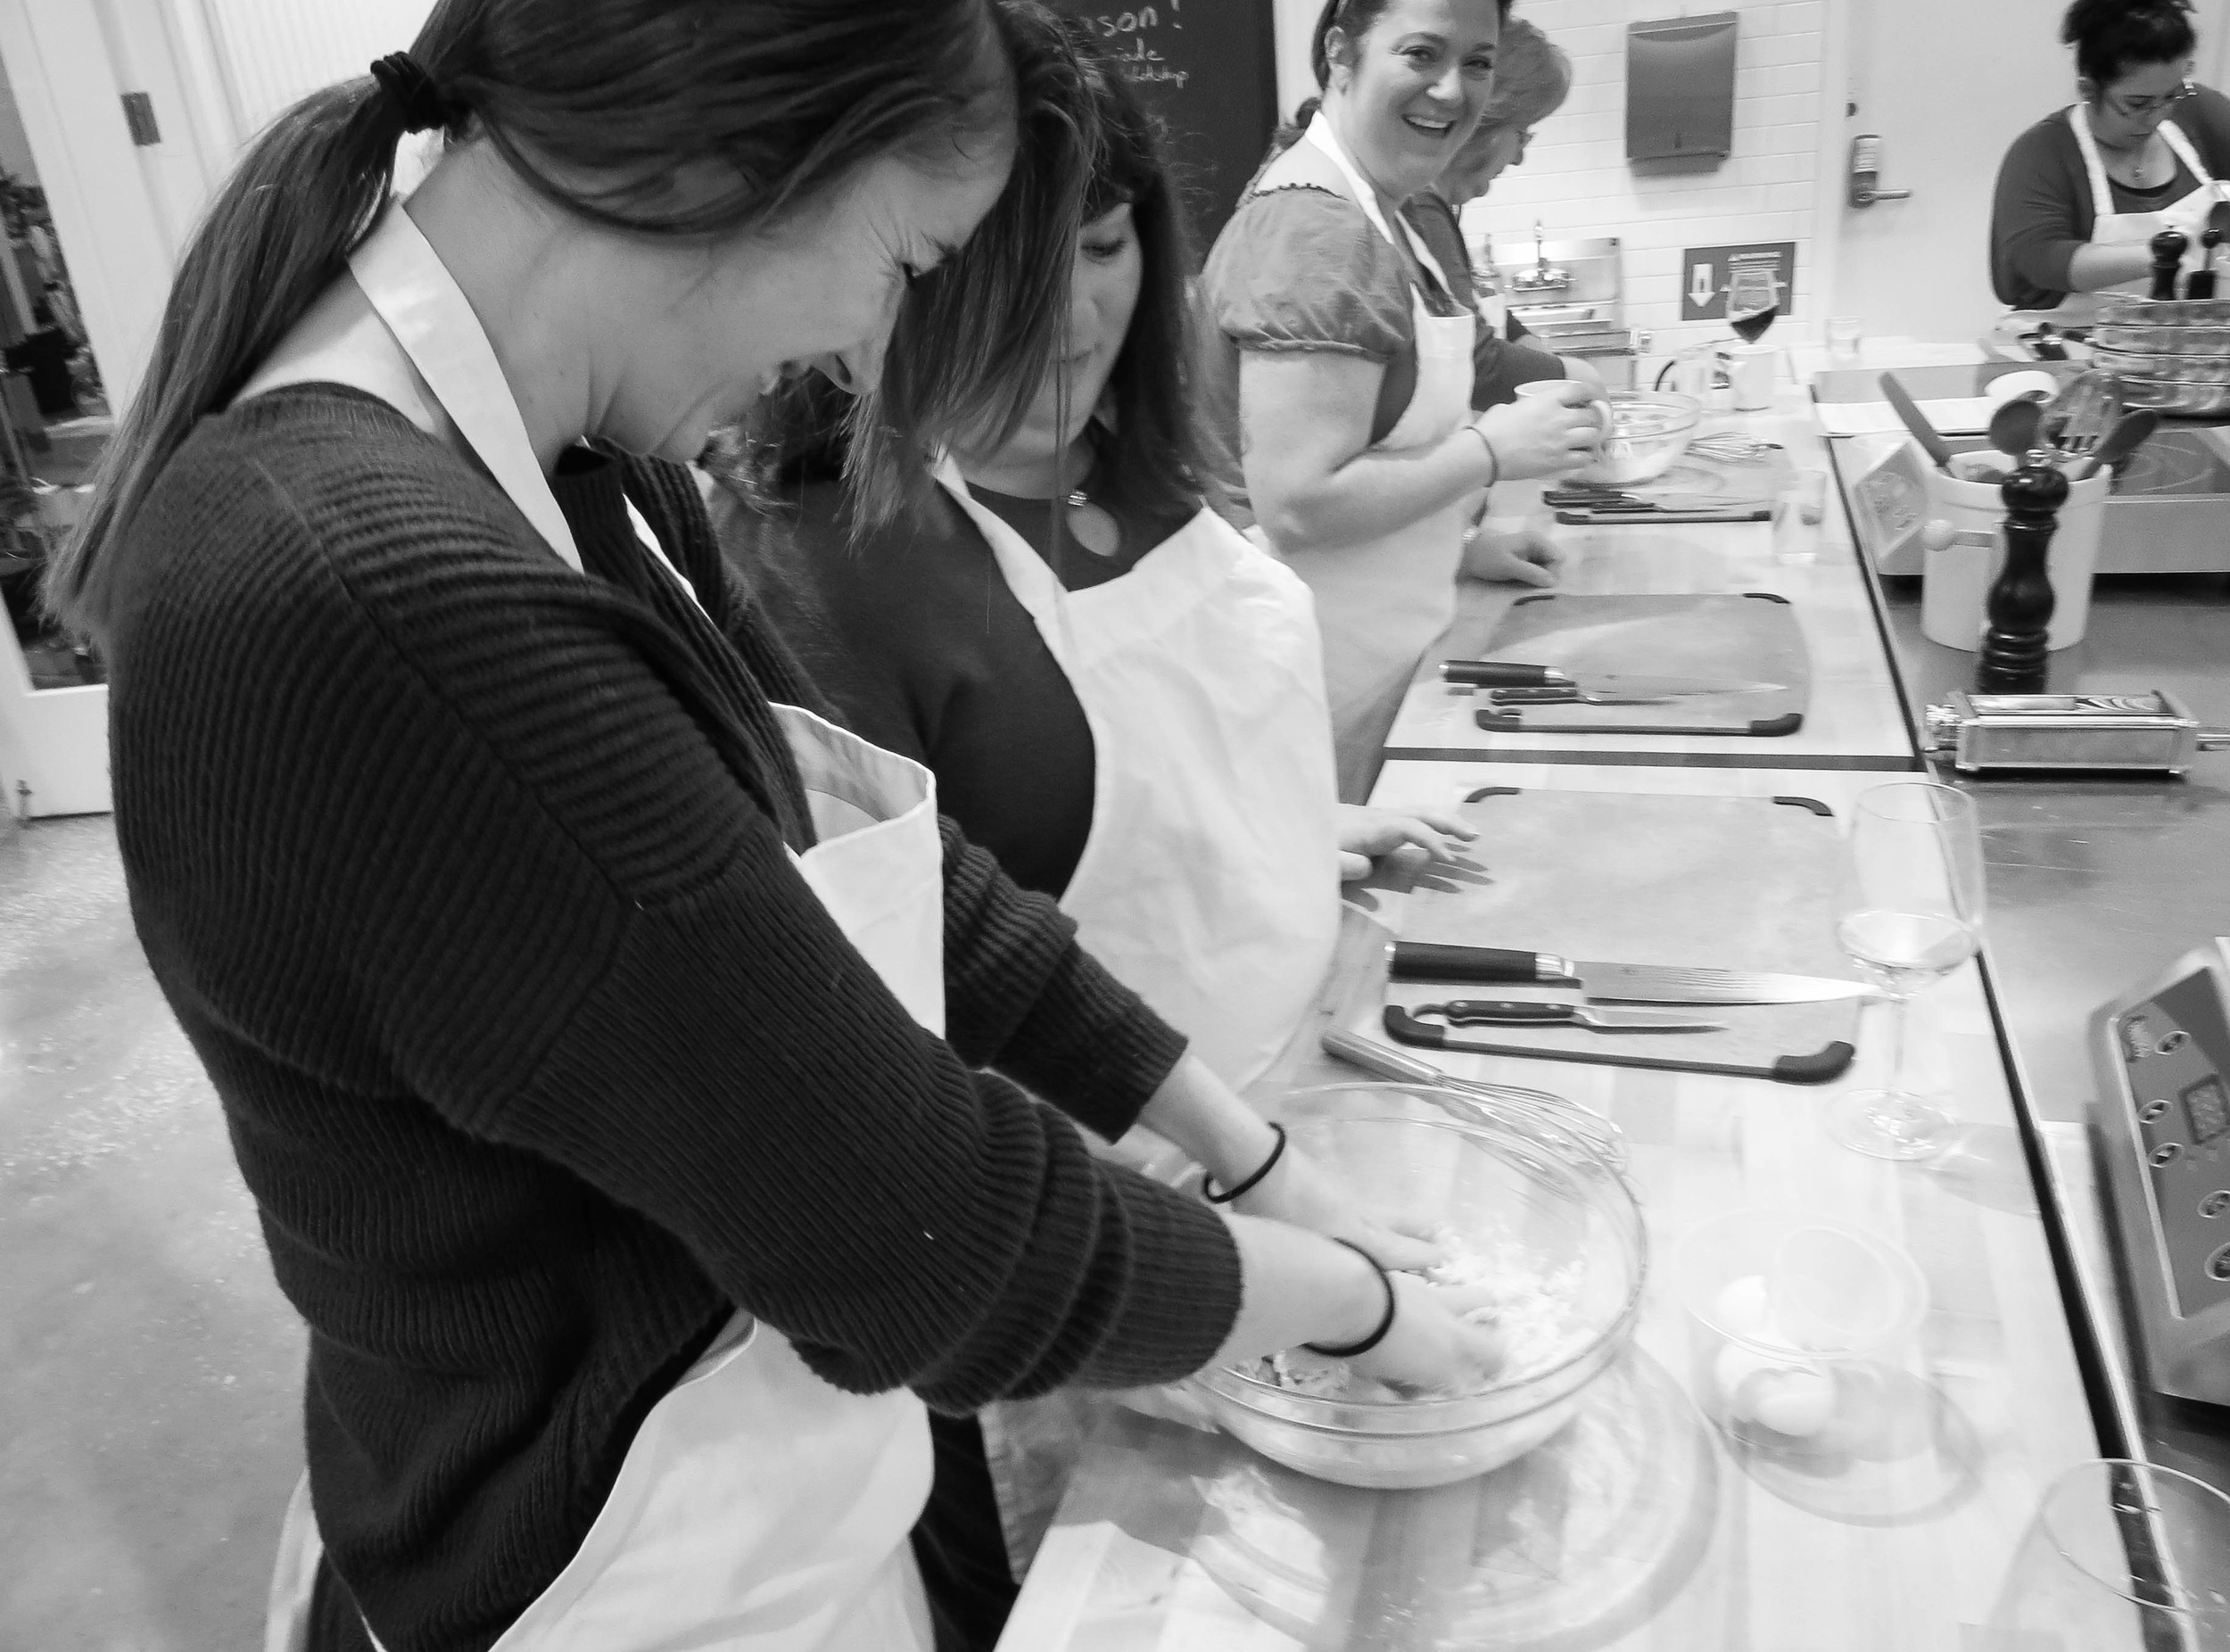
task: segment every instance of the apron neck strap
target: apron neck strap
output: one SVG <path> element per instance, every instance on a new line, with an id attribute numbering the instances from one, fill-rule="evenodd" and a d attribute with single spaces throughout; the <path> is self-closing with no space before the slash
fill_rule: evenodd
<path id="1" fill-rule="evenodd" d="M 351 270 L 361 290 L 453 425 L 496 482 L 558 556 L 578 573 L 583 566 L 573 535 L 533 450 L 519 409 L 489 339 L 466 296 L 400 201 L 389 201 L 376 227 L 349 258 Z"/>
<path id="2" fill-rule="evenodd" d="M 2079 102 L 2069 108 L 2068 117 L 2084 161 L 2094 201 L 2094 218 L 2107 217 L 2114 211 L 2111 187 L 2091 122 L 2088 103 Z M 2214 181 L 2194 146 L 2173 120 L 2164 120 L 2157 130 L 2171 150 L 2204 188 Z"/>
<path id="3" fill-rule="evenodd" d="M 1323 108 L 1318 108 L 1303 136 L 1334 161 L 1355 194 L 1356 202 L 1382 236 L 1398 245 L 1375 190 L 1341 143 Z M 1395 216 L 1400 222 L 1406 244 L 1418 260 L 1440 284 L 1443 293 L 1452 297 L 1454 291 L 1446 272 L 1411 225 L 1397 211 Z"/>

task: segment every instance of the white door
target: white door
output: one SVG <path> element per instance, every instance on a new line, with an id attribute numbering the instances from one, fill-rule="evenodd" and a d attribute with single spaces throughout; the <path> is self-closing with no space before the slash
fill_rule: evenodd
<path id="1" fill-rule="evenodd" d="M 1879 187 L 1912 190 L 1911 198 L 1853 209 L 1842 189 L 1835 211 L 1839 228 L 1831 313 L 1861 317 L 1867 334 L 1949 341 L 1977 338 L 2003 308 L 1990 291 L 1987 236 L 1998 166 L 2008 145 L 2028 125 L 2075 100 L 2072 55 L 2058 40 L 2061 0 L 1834 0 L 1838 11 L 1845 72 L 1827 77 L 1831 102 L 1840 90 L 1843 137 L 1837 163 L 1846 168 L 1851 137 L 1871 132 L 1884 141 Z M 2230 0 L 2198 0 L 2201 78 L 2220 87 L 2230 62 Z"/>

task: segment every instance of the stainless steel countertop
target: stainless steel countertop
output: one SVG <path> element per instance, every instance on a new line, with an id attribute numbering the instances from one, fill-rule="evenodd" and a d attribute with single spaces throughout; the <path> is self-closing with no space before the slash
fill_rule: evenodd
<path id="1" fill-rule="evenodd" d="M 2096 1218 L 2083 1153 L 2073 1149 L 2095 1085 L 2086 1028 L 2093 1012 L 2211 936 L 2230 935 L 2230 753 L 2202 756 L 2186 779 L 2063 776 L 1982 780 L 1940 772 L 1976 797 L 1984 822 L 1989 883 L 1989 948 L 2001 1017 L 2031 1114 L 2052 1137 L 2058 1195 L 2071 1228 Z M 2230 576 L 2109 576 L 2097 582 L 2085 640 L 2052 657 L 2050 687 L 2055 691 L 2128 692 L 2166 688 L 2206 723 L 2230 723 Z M 2128 1384 L 2147 1456 L 2230 1491 L 2230 1411 L 2151 1394 L 2141 1381 Z M 1975 656 L 1928 641 L 1920 632 L 1918 580 L 1885 581 L 1888 628 L 1913 710 L 1972 683 Z"/>

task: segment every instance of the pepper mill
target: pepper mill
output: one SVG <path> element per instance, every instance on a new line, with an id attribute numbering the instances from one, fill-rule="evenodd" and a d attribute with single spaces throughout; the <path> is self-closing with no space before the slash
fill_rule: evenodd
<path id="1" fill-rule="evenodd" d="M 2048 667 L 2048 627 L 2056 603 L 2046 561 L 2058 511 L 2068 497 L 2070 484 L 2045 453 L 2033 450 L 2000 489 L 2009 514 L 2003 530 L 2007 548 L 2004 564 L 1986 598 L 1986 627 L 1983 636 L 1975 679 L 1978 692 L 2036 693 L 2045 690 Z"/>
<path id="2" fill-rule="evenodd" d="M 2179 230 L 2165 229 L 2154 235 L 2151 241 L 2152 285 L 2150 296 L 2154 301 L 2176 299 L 2176 280 L 2182 257 L 2190 244 L 2188 237 Z"/>
<path id="3" fill-rule="evenodd" d="M 2225 235 L 2220 228 L 2210 227 L 2199 237 L 2203 251 L 2201 267 L 2192 274 L 2186 283 L 2185 297 L 2191 300 L 2207 300 L 2215 297 L 2217 283 L 2215 262 L 2216 250 L 2222 243 Z"/>

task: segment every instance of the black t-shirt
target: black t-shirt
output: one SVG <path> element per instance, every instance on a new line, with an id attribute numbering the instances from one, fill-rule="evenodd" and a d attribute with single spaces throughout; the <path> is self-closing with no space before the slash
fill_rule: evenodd
<path id="1" fill-rule="evenodd" d="M 1091 830 L 1095 749 L 1089 725 L 1069 681 L 1003 576 L 991 549 L 956 501 L 938 487 L 921 512 L 855 542 L 838 482 L 805 483 L 772 516 L 738 507 L 719 513 L 723 552 L 764 604 L 773 624 L 854 731 L 879 746 L 921 761 L 937 775 L 939 806 L 1020 885 L 1058 897 L 1073 874 Z M 1056 549 L 1053 533 L 1054 501 L 1016 499 L 975 489 L 976 500 L 1019 533 L 1074 591 L 1115 579 L 1184 525 L 1184 518 L 1100 498 L 1085 489 L 1118 522 L 1121 539 L 1115 555 L 1101 558 L 1070 539 Z"/>
<path id="2" fill-rule="evenodd" d="M 75 417 L 78 411 L 70 365 L 77 351 L 76 343 L 59 328 L 50 327 L 28 335 L 21 343 L 5 349 L 4 359 L 8 369 L 27 374 L 39 413 L 47 417 Z"/>

